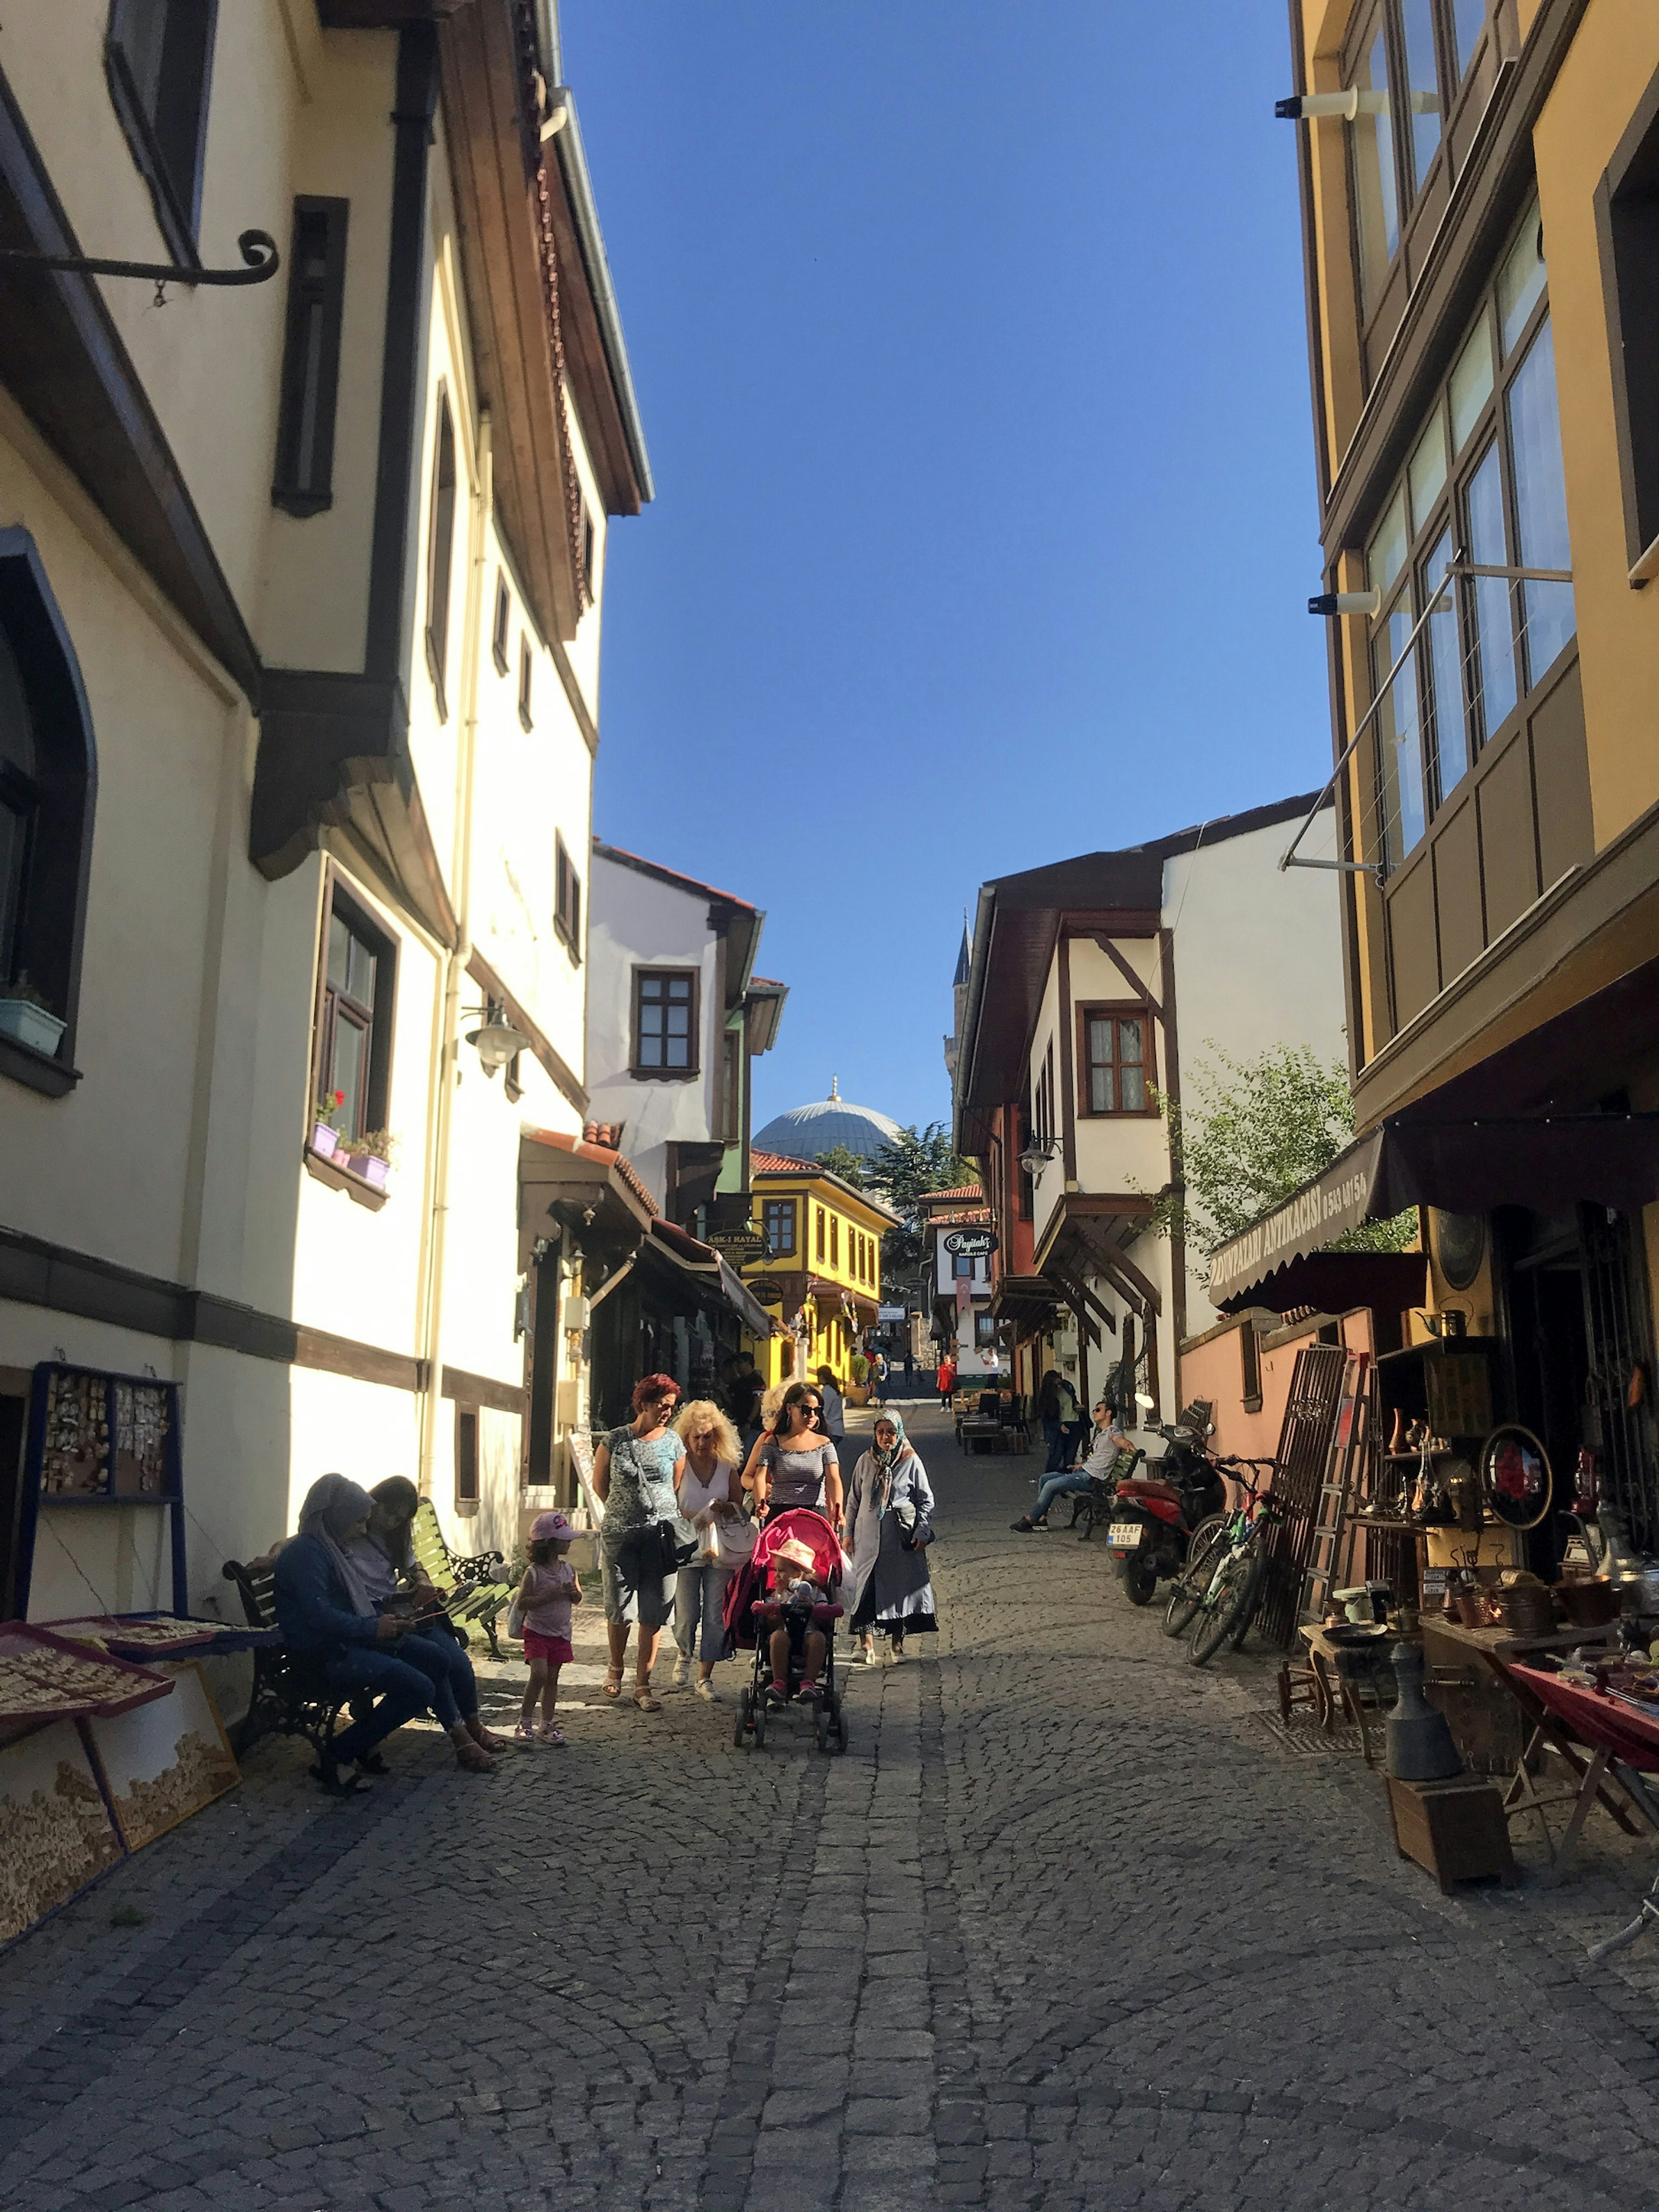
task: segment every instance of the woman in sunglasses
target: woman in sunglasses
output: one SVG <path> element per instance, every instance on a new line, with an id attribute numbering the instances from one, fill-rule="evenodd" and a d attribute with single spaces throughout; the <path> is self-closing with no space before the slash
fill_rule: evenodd
<path id="1" fill-rule="evenodd" d="M 753 1487 L 757 1506 L 767 1519 L 784 1511 L 805 1507 L 823 1514 L 839 1533 L 842 1524 L 842 1486 L 836 1449 L 825 1431 L 822 1389 L 817 1383 L 793 1382 L 785 1393 L 773 1426 L 757 1443 L 744 1472 L 744 1487 Z"/>
<path id="2" fill-rule="evenodd" d="M 646 1376 L 633 1389 L 631 1422 L 608 1432 L 595 1447 L 592 1488 L 605 1507 L 600 1544 L 603 1592 L 611 1659 L 603 1692 L 613 1700 L 620 1694 L 630 1626 L 638 1625 L 634 1701 L 641 1711 L 654 1713 L 662 1710 L 650 1686 L 662 1628 L 671 1614 L 678 1576 L 663 1571 L 657 1524 L 678 1518 L 676 1479 L 686 1447 L 672 1425 L 679 1401 L 680 1389 L 671 1376 Z"/>

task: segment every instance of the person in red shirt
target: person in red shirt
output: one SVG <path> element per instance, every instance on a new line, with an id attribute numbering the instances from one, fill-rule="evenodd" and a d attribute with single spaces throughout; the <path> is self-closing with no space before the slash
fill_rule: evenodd
<path id="1" fill-rule="evenodd" d="M 948 1410 L 951 1407 L 957 1371 L 954 1358 L 948 1351 L 939 1361 L 937 1377 L 937 1385 L 942 1407 Z"/>

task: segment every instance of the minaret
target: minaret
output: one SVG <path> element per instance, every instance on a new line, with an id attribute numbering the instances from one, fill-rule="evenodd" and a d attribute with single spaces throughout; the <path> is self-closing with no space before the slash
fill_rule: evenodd
<path id="1" fill-rule="evenodd" d="M 972 959 L 972 947 L 964 907 L 962 940 L 953 980 L 953 1031 L 944 1041 L 944 1059 L 953 1085 L 966 1006 Z"/>

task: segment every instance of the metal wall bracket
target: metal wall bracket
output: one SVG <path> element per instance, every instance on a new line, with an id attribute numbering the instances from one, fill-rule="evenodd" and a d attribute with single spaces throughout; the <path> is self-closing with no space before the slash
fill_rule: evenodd
<path id="1" fill-rule="evenodd" d="M 244 268 L 215 269 L 171 264 L 149 264 L 77 255 L 52 255 L 25 248 L 0 247 L 0 261 L 59 272 L 137 279 L 155 283 L 157 305 L 165 304 L 164 287 L 167 284 L 234 288 L 263 283 L 275 276 L 282 262 L 275 240 L 264 230 L 251 229 L 240 234 L 237 241 Z"/>

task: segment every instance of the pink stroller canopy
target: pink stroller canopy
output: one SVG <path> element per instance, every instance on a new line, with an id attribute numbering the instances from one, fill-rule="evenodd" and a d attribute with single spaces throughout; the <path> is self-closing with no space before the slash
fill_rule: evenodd
<path id="1" fill-rule="evenodd" d="M 783 1513 L 767 1524 L 757 1539 L 752 1559 L 757 1569 L 767 1569 L 779 1546 L 791 1537 L 805 1545 L 813 1553 L 815 1578 L 826 1588 L 850 1570 L 850 1561 L 829 1522 L 813 1509 L 799 1508 Z"/>

